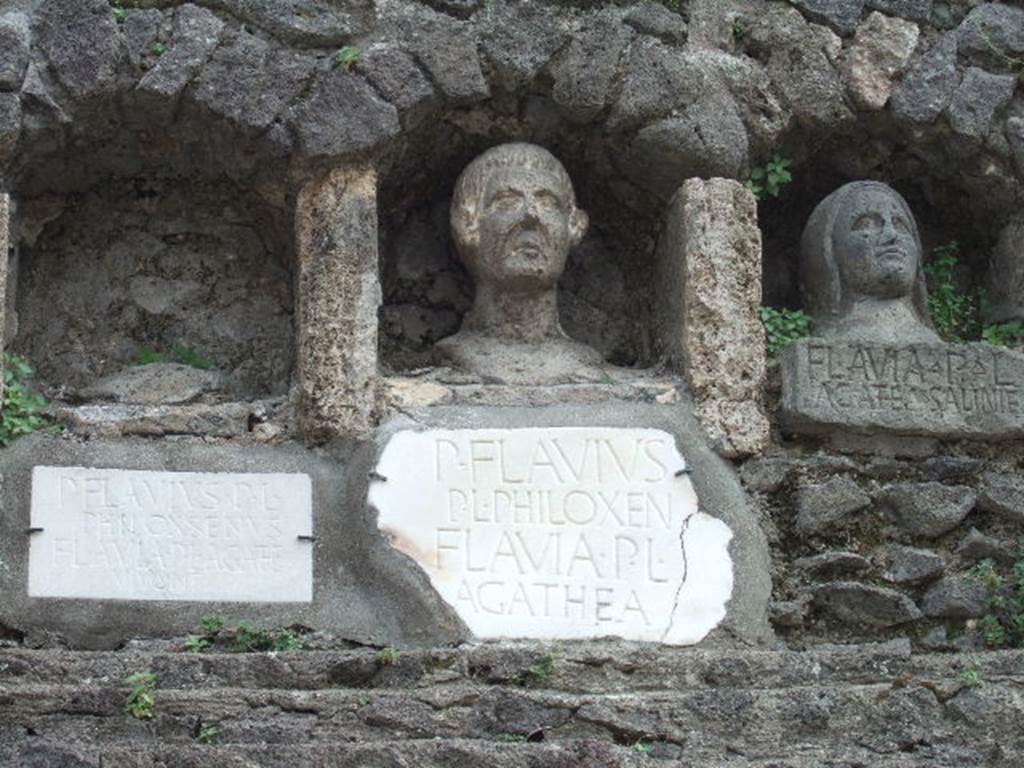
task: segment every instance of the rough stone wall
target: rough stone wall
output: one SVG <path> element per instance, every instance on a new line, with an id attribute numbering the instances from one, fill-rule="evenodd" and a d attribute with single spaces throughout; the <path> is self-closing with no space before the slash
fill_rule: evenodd
<path id="1" fill-rule="evenodd" d="M 911 201 L 927 248 L 956 237 L 975 283 L 981 283 L 999 230 L 1021 209 L 1024 174 L 1023 9 L 1013 4 L 918 0 L 696 0 L 676 3 L 511 2 L 475 0 L 280 3 L 273 13 L 247 0 L 147 1 L 116 15 L 105 0 L 10 0 L 0 12 L 0 188 L 24 200 L 30 240 L 18 293 L 24 328 L 17 343 L 53 378 L 91 377 L 124 360 L 144 312 L 124 306 L 117 327 L 91 309 L 47 327 L 42 312 L 85 296 L 27 298 L 62 274 L 79 276 L 104 295 L 131 296 L 131 284 L 113 291 L 115 249 L 99 251 L 98 242 L 133 217 L 143 264 L 162 248 L 173 254 L 173 270 L 138 276 L 206 285 L 219 312 L 234 311 L 236 296 L 263 297 L 256 309 L 268 350 L 244 349 L 251 391 L 287 387 L 288 244 L 279 239 L 252 246 L 241 287 L 226 267 L 213 269 L 212 285 L 181 272 L 185 249 L 166 242 L 145 247 L 160 221 L 127 191 L 133 182 L 216 186 L 212 198 L 191 193 L 200 235 L 246 190 L 246 223 L 262 205 L 292 222 L 296 192 L 324 170 L 357 161 L 375 166 L 381 189 L 384 356 L 403 368 L 428 359 L 429 342 L 455 328 L 471 294 L 446 241 L 446 197 L 459 170 L 483 148 L 512 139 L 543 143 L 564 161 L 599 234 L 574 254 L 562 288 L 565 327 L 618 363 L 650 363 L 652 261 L 668 199 L 689 176 L 742 179 L 777 152 L 793 160 L 794 181 L 781 197 L 758 206 L 764 236 L 766 301 L 794 304 L 798 233 L 815 203 L 844 181 L 871 177 L 889 182 Z M 1017 447 L 997 456 L 979 447 L 928 445 L 925 460 L 876 458 L 776 437 L 769 456 L 741 465 L 775 541 L 777 625 L 795 643 L 907 633 L 920 643 L 978 643 L 968 617 L 943 614 L 929 590 L 969 570 L 978 551 L 1003 559 L 1021 534 L 990 475 L 1019 477 Z M 899 500 L 922 496 L 965 514 L 951 529 L 935 536 L 900 524 Z M 167 313 L 183 331 L 206 332 L 197 300 L 182 290 Z M 934 552 L 946 560 L 942 570 L 915 580 L 894 580 L 899 566 L 935 562 Z M 337 60 L 338 48 L 352 44 L 362 50 L 349 65 Z M 973 528 L 996 541 L 961 548 Z M 49 199 L 81 203 L 48 210 Z M 229 251 L 237 241 L 227 238 L 212 250 Z M 815 510 L 838 517 L 816 524 Z M 900 490 L 896 483 L 939 484 Z M 929 552 L 882 549 L 895 544 Z"/>
<path id="2" fill-rule="evenodd" d="M 149 351 L 173 359 L 175 347 L 185 347 L 228 375 L 224 394 L 250 398 L 287 393 L 293 353 L 291 264 L 284 260 L 290 249 L 288 236 L 274 226 L 272 211 L 262 214 L 231 184 L 123 180 L 80 195 L 27 199 L 22 204 L 26 242 L 20 254 L 17 300 L 18 334 L 10 342 L 13 349 L 34 362 L 43 381 L 56 393 L 71 399 L 98 379 L 128 369 Z"/>

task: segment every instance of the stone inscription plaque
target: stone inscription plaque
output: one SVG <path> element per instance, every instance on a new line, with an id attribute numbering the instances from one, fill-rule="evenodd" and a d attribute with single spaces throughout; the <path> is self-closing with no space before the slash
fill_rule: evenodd
<path id="1" fill-rule="evenodd" d="M 820 433 L 843 427 L 945 437 L 1010 438 L 1024 436 L 1024 355 L 1013 350 L 984 344 L 933 344 L 894 346 L 820 340 L 812 337 L 793 344 L 783 355 L 783 414 L 787 425 L 795 430 Z"/>
<path id="2" fill-rule="evenodd" d="M 379 514 L 378 526 L 393 546 L 411 558 L 427 573 L 434 587 L 478 637 L 580 638 L 610 636 L 678 644 L 697 643 L 723 619 L 734 580 L 728 545 L 733 533 L 723 522 L 700 511 L 691 477 L 670 433 L 651 429 L 591 428 L 508 429 L 407 431 L 395 435 L 382 452 L 368 498 Z"/>
<path id="3" fill-rule="evenodd" d="M 308 602 L 312 600 L 312 544 L 296 537 L 312 533 L 312 493 L 310 477 L 304 474 L 248 474 L 152 471 L 35 466 L 32 475 L 31 526 L 42 530 L 32 534 L 29 556 L 28 593 L 30 597 L 200 601 Z"/>

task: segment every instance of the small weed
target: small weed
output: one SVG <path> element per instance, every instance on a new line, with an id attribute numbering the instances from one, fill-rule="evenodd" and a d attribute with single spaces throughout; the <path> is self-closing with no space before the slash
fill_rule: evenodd
<path id="1" fill-rule="evenodd" d="M 200 743 L 209 745 L 215 742 L 220 733 L 220 729 L 216 725 L 209 723 L 203 723 L 199 729 L 196 738 Z"/>
<path id="2" fill-rule="evenodd" d="M 149 719 L 155 717 L 155 711 L 156 699 L 155 694 L 156 674 L 150 671 L 136 672 L 125 679 L 125 683 L 131 686 L 126 700 L 125 709 L 126 713 L 138 719 Z"/>
<path id="3" fill-rule="evenodd" d="M 235 652 L 260 652 L 267 651 L 276 652 L 302 650 L 303 645 L 302 637 L 297 633 L 290 629 L 273 630 L 261 627 L 255 627 L 249 622 L 244 621 L 239 623 L 235 631 L 234 644 L 231 650 Z"/>
<path id="4" fill-rule="evenodd" d="M 334 67 L 341 67 L 346 71 L 350 71 L 359 60 L 363 52 L 362 48 L 358 46 L 344 46 L 335 53 L 334 58 Z"/>
<path id="5" fill-rule="evenodd" d="M 979 620 L 978 627 L 987 646 L 994 648 L 1007 647 L 1024 648 L 1024 545 L 1018 551 L 1014 562 L 1008 571 L 1000 571 L 992 560 L 983 560 L 967 572 L 968 576 L 980 582 L 987 590 L 988 613 Z"/>
<path id="6" fill-rule="evenodd" d="M 962 684 L 967 687 L 974 688 L 982 687 L 984 683 L 981 668 L 979 662 L 975 660 L 970 662 L 964 666 L 960 673 L 959 678 Z"/>
<path id="7" fill-rule="evenodd" d="M 977 320 L 979 301 L 977 296 L 963 293 L 956 284 L 955 273 L 959 258 L 959 245 L 956 240 L 951 242 L 933 249 L 933 258 L 924 268 L 928 284 L 928 299 L 929 311 L 937 333 L 944 341 L 956 343 L 963 342 L 965 338 L 978 336 Z"/>
<path id="8" fill-rule="evenodd" d="M 156 43 L 153 48 L 153 54 L 157 56 L 161 56 L 168 51 L 168 47 L 165 43 Z"/>
<path id="9" fill-rule="evenodd" d="M 4 389 L 2 405 L 0 409 L 0 446 L 6 446 L 19 436 L 31 433 L 51 426 L 41 411 L 46 407 L 46 400 L 28 386 L 27 381 L 35 372 L 26 360 L 8 352 L 4 357 Z"/>
<path id="10" fill-rule="evenodd" d="M 184 650 L 188 653 L 198 654 L 206 652 L 212 646 L 212 641 L 206 637 L 194 636 L 189 636 L 185 643 Z"/>
<path id="11" fill-rule="evenodd" d="M 765 165 L 756 167 L 752 170 L 746 185 L 759 201 L 763 201 L 770 197 L 777 198 L 782 187 L 792 181 L 792 173 L 788 170 L 793 161 L 776 153 Z"/>
<path id="12" fill-rule="evenodd" d="M 389 666 L 397 663 L 401 655 L 398 649 L 391 647 L 385 647 L 378 651 L 376 656 L 378 664 L 382 666 Z"/>
<path id="13" fill-rule="evenodd" d="M 632 748 L 635 752 L 643 754 L 650 754 L 654 747 L 650 744 L 641 740 L 637 740 L 632 746 Z"/>
<path id="14" fill-rule="evenodd" d="M 1013 347 L 1024 346 L 1024 322 L 1017 321 L 987 325 L 982 329 L 982 340 L 990 345 Z"/>
<path id="15" fill-rule="evenodd" d="M 745 17 L 741 16 L 737 16 L 733 19 L 732 26 L 732 35 L 735 43 L 741 43 L 745 41 L 749 33 L 749 23 Z"/>
<path id="16" fill-rule="evenodd" d="M 143 347 L 137 353 L 133 361 L 134 365 L 144 365 L 154 363 L 162 363 L 167 362 L 167 356 L 163 353 L 157 351 L 151 348 Z"/>
<path id="17" fill-rule="evenodd" d="M 551 654 L 547 654 L 532 665 L 527 669 L 514 676 L 511 681 L 513 685 L 523 686 L 536 685 L 545 681 L 553 674 L 555 666 L 555 659 Z"/>
<path id="18" fill-rule="evenodd" d="M 500 733 L 495 736 L 495 741 L 506 743 L 524 743 L 528 740 L 526 735 L 509 733 Z"/>
<path id="19" fill-rule="evenodd" d="M 173 350 L 175 356 L 180 363 L 196 368 L 206 370 L 213 368 L 213 363 L 199 354 L 196 350 L 190 347 L 182 345 L 176 345 Z"/>
<path id="20" fill-rule="evenodd" d="M 218 634 L 223 628 L 225 624 L 225 620 L 221 616 L 214 614 L 209 614 L 202 618 L 199 625 L 200 629 L 205 635 L 209 636 Z"/>
<path id="21" fill-rule="evenodd" d="M 792 310 L 785 308 L 778 309 L 762 305 L 760 309 L 760 318 L 766 331 L 768 355 L 775 357 L 793 342 L 810 334 L 811 319 L 801 310 Z"/>

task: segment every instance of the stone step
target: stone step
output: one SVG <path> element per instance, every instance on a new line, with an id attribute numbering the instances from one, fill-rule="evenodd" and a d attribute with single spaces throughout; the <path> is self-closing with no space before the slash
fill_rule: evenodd
<path id="1" fill-rule="evenodd" d="M 140 720 L 125 714 L 126 686 L 109 684 L 0 686 L 0 744 L 30 733 L 57 741 L 190 743 L 204 725 L 215 725 L 224 743 L 297 743 L 437 739 L 472 739 L 488 741 L 533 736 L 551 740 L 593 738 L 626 745 L 648 740 L 684 747 L 696 741 L 725 750 L 776 750 L 786 745 L 826 745 L 838 733 L 860 745 L 886 754 L 925 743 L 980 746 L 997 733 L 1007 747 L 1024 751 L 1024 691 L 1020 679 L 969 686 L 958 680 L 895 679 L 887 683 L 801 686 L 767 689 L 715 685 L 699 691 L 584 694 L 488 685 L 436 685 L 413 690 L 370 690 L 342 689 L 296 690 L 243 688 L 155 689 L 154 718 Z"/>
<path id="2" fill-rule="evenodd" d="M 685 759 L 684 765 L 740 765 L 800 768 L 823 765 L 1024 766 L 1024 652 L 911 655 L 905 642 L 799 651 L 676 649 L 609 642 L 570 644 L 491 644 L 384 655 L 370 649 L 259 654 L 199 654 L 136 650 L 106 653 L 15 649 L 0 650 L 0 765 L 92 767 L 103 754 L 103 768 L 120 765 L 209 766 L 431 765 L 630 766 L 652 757 Z M 145 669 L 157 673 L 155 718 L 140 720 L 125 714 L 126 676 Z M 262 744 L 297 750 L 295 761 L 267 762 L 258 751 Z M 71 749 L 77 757 L 53 761 L 31 756 L 33 749 Z M 611 752 L 590 762 L 573 755 L 585 742 Z M 171 762 L 143 762 L 158 745 L 178 756 Z M 200 732 L 216 727 L 215 746 L 197 743 Z M 378 762 L 351 762 L 371 754 L 390 755 Z M 542 744 L 505 744 L 526 737 L 543 740 Z M 339 748 L 338 757 L 325 762 L 322 755 Z M 443 761 L 463 749 L 464 761 Z"/>
<path id="3" fill-rule="evenodd" d="M 676 649 L 615 643 L 557 644 L 489 644 L 453 649 L 406 651 L 390 657 L 372 649 L 230 654 L 128 650 L 112 652 L 81 652 L 58 650 L 0 649 L 0 685 L 119 683 L 131 674 L 148 669 L 156 674 L 161 688 L 220 687 L 301 690 L 329 688 L 407 688 L 443 684 L 521 684 L 569 693 L 672 691 L 699 689 L 712 685 L 733 685 L 752 689 L 810 685 L 887 683 L 901 677 L 955 680 L 966 664 L 977 665 L 987 680 L 1018 676 L 1024 668 L 1024 651 L 1001 651 L 964 656 L 953 654 L 912 655 L 906 641 L 794 651 Z"/>
<path id="4" fill-rule="evenodd" d="M 923 745 L 913 751 L 882 754 L 855 743 L 845 743 L 839 733 L 834 743 L 823 747 L 791 745 L 766 753 L 711 750 L 696 743 L 684 749 L 666 750 L 659 744 L 630 747 L 591 740 L 577 740 L 565 742 L 511 744 L 463 740 L 317 744 L 311 745 L 137 745 L 62 743 L 38 738 L 18 747 L 0 746 L 0 764 L 17 768 L 179 768 L 415 768 L 621 768 L 651 768 L 656 766 L 697 768 L 864 768 L 1009 768 L 1020 764 L 995 749 L 952 748 Z"/>

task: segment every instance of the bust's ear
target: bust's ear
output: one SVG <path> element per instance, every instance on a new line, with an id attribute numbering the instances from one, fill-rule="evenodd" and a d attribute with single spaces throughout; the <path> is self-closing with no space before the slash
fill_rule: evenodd
<path id="1" fill-rule="evenodd" d="M 578 245 L 582 240 L 589 226 L 589 218 L 586 212 L 578 208 L 574 208 L 569 220 L 569 228 L 572 246 Z"/>
<path id="2" fill-rule="evenodd" d="M 460 204 L 454 204 L 451 209 L 450 222 L 453 236 L 460 253 L 465 253 L 475 251 L 479 243 L 478 212 L 478 200 L 467 198 Z"/>

